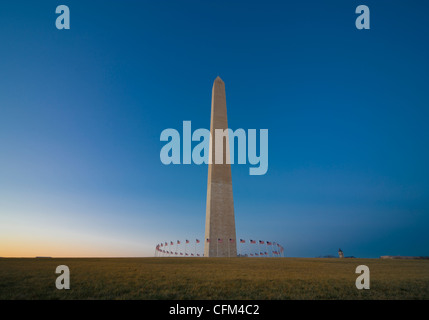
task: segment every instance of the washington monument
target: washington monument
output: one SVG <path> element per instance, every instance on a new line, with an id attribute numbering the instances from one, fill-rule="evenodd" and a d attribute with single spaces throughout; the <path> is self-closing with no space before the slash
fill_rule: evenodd
<path id="1" fill-rule="evenodd" d="M 221 78 L 217 77 L 214 82 L 212 90 L 211 117 L 210 133 L 211 133 L 210 147 L 208 171 L 207 201 L 206 208 L 205 244 L 204 253 L 204 257 L 237 257 L 237 252 L 236 235 L 231 172 L 230 160 L 226 158 L 230 156 L 226 151 L 229 146 L 228 135 L 226 134 L 223 144 L 223 160 L 222 164 L 215 164 L 215 129 L 220 129 L 224 130 L 228 129 L 226 104 L 225 85 Z"/>

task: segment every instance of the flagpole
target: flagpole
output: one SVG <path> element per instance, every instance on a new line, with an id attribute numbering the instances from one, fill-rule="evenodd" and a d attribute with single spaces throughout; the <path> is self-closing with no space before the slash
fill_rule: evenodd
<path id="1" fill-rule="evenodd" d="M 230 259 L 230 243 L 229 245 L 230 240 L 229 238 L 228 245 L 228 256 Z"/>
<path id="2" fill-rule="evenodd" d="M 248 246 L 247 245 L 249 254 L 250 256 L 251 248 L 251 244 L 249 239 Z"/>
<path id="3" fill-rule="evenodd" d="M 239 255 L 241 258 L 241 254 L 242 248 L 240 242 L 241 244 L 241 240 L 240 239 L 239 246 Z"/>
<path id="4" fill-rule="evenodd" d="M 240 256 L 241 258 L 241 254 L 243 250 L 242 246 L 240 244 L 239 254 L 240 252 Z"/>
<path id="5" fill-rule="evenodd" d="M 241 246 L 240 241 L 238 245 L 239 247 L 239 255 L 241 258 Z"/>
<path id="6" fill-rule="evenodd" d="M 217 240 L 217 258 L 218 256 L 218 249 L 219 237 Z"/>

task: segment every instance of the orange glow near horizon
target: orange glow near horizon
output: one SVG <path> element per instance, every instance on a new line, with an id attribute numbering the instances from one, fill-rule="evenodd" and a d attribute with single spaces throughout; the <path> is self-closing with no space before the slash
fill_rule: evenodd
<path id="1" fill-rule="evenodd" d="M 151 256 L 153 253 L 150 245 L 145 246 L 137 243 L 125 243 L 116 239 L 107 239 L 81 236 L 77 238 L 65 238 L 57 239 L 47 236 L 42 237 L 38 236 L 8 236 L 2 235 L 0 238 L 0 257 L 8 258 L 17 257 L 29 258 L 38 256 L 51 257 L 136 257 Z"/>

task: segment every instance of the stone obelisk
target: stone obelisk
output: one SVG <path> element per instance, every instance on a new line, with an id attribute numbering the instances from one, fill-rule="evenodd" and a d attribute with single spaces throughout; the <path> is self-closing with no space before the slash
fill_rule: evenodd
<path id="1" fill-rule="evenodd" d="M 215 129 L 220 129 L 224 130 L 228 128 L 226 103 L 225 86 L 220 77 L 217 77 L 214 82 L 212 90 L 211 117 L 211 122 L 210 131 L 211 135 L 208 174 L 207 200 L 206 211 L 205 244 L 204 257 L 237 257 L 237 249 L 232 185 L 231 168 L 228 154 L 226 152 L 228 145 L 228 134 L 223 140 L 223 159 L 222 164 L 216 164 L 215 157 Z"/>

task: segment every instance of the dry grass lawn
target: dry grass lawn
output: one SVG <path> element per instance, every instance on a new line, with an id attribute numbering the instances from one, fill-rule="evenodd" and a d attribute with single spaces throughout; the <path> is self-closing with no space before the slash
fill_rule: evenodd
<path id="1" fill-rule="evenodd" d="M 429 299 L 429 260 L 337 259 L 277 258 L 78 258 L 31 259 L 4 258 L 0 260 L 0 299 L 169 299 L 301 299 Z M 56 275 L 55 270 L 58 265 L 67 265 L 70 269 L 71 290 L 58 290 L 55 286 Z M 355 271 L 356 267 L 362 264 L 370 267 L 370 290 L 356 290 L 355 281 L 358 275 Z"/>

